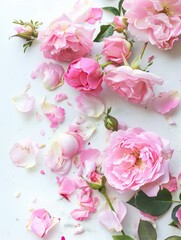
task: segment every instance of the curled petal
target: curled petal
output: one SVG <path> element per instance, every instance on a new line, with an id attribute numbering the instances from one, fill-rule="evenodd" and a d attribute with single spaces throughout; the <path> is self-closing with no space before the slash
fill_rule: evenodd
<path id="1" fill-rule="evenodd" d="M 15 143 L 10 152 L 10 158 L 15 165 L 19 167 L 30 168 L 34 167 L 35 166 L 37 157 L 39 150 L 37 143 L 36 143 L 29 139 L 24 139 L 17 143 Z"/>
<path id="2" fill-rule="evenodd" d="M 80 94 L 76 99 L 77 105 L 77 109 L 83 114 L 87 116 L 98 118 L 104 111 L 105 107 L 103 101 L 99 98 L 98 97 L 91 94 L 80 93 Z"/>
<path id="3" fill-rule="evenodd" d="M 23 94 L 21 94 L 13 97 L 12 99 L 15 106 L 17 110 L 24 113 L 31 112 L 33 109 L 35 105 L 35 101 L 34 97 L 29 95 L 30 94 L 25 93 Z"/>
<path id="4" fill-rule="evenodd" d="M 66 176 L 61 179 L 58 176 L 57 178 L 57 182 L 59 186 L 59 194 L 66 198 L 68 201 L 69 199 L 69 195 L 73 193 L 75 190 L 75 184 L 73 180 Z"/>
<path id="5" fill-rule="evenodd" d="M 55 101 L 58 102 L 62 101 L 68 98 L 66 94 L 64 93 L 58 93 L 55 97 Z"/>
<path id="6" fill-rule="evenodd" d="M 53 128 L 57 128 L 59 124 L 63 122 L 65 117 L 65 110 L 62 108 L 53 104 L 49 103 L 48 103 L 45 101 L 44 101 L 41 107 L 42 110 L 44 114 L 49 120 L 51 123 L 50 127 Z"/>
<path id="7" fill-rule="evenodd" d="M 180 93 L 179 95 L 178 91 L 168 91 L 170 92 L 165 92 L 161 93 L 156 97 L 152 100 L 151 105 L 152 108 L 159 113 L 164 114 L 168 113 L 172 110 L 176 108 L 180 103 Z"/>
<path id="8" fill-rule="evenodd" d="M 42 63 L 37 67 L 35 71 L 32 72 L 31 77 L 34 79 L 40 76 L 43 80 L 43 83 L 45 87 L 49 90 L 53 90 L 57 88 L 58 87 L 63 84 L 63 77 L 64 71 L 63 67 L 59 64 L 49 63 L 49 64 L 45 62 L 43 63 Z"/>
<path id="9" fill-rule="evenodd" d="M 90 214 L 89 210 L 87 210 L 83 208 L 79 209 L 76 209 L 71 212 L 71 214 L 72 218 L 78 221 L 82 221 L 88 219 Z"/>

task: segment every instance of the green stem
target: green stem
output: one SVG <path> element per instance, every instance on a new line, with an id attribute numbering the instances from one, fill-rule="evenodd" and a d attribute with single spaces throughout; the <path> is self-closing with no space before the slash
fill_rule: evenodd
<path id="1" fill-rule="evenodd" d="M 101 64 L 102 69 L 103 69 L 107 66 L 113 63 L 112 61 L 109 61 L 103 64 Z"/>
<path id="2" fill-rule="evenodd" d="M 181 205 L 181 201 L 175 200 L 170 201 L 173 203 L 180 203 Z"/>
<path id="3" fill-rule="evenodd" d="M 124 231 L 122 229 L 121 233 L 125 236 L 126 235 Z"/>
<path id="4" fill-rule="evenodd" d="M 111 209 L 111 210 L 115 212 L 115 210 L 106 192 L 106 187 L 104 186 L 99 189 L 99 190 L 103 195 L 106 201 Z"/>
<path id="5" fill-rule="evenodd" d="M 148 43 L 147 41 L 144 45 L 142 50 L 140 54 L 140 58 L 141 60 L 143 56 L 146 48 L 148 44 Z"/>

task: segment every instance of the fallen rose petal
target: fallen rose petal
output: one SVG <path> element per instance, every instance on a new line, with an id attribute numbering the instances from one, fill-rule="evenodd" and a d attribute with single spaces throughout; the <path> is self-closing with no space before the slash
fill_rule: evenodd
<path id="1" fill-rule="evenodd" d="M 69 196 L 75 191 L 75 184 L 73 180 L 66 176 L 61 179 L 58 176 L 57 178 L 57 182 L 59 186 L 59 194 L 66 198 L 68 200 L 69 200 Z"/>
<path id="2" fill-rule="evenodd" d="M 44 209 L 37 209 L 32 212 L 29 222 L 27 226 L 28 229 L 35 233 L 38 237 L 42 238 L 48 234 L 49 230 L 53 228 L 59 221 L 59 219 L 52 218 L 48 212 Z"/>
<path id="3" fill-rule="evenodd" d="M 151 104 L 151 108 L 158 112 L 159 113 L 164 114 L 168 113 L 172 110 L 176 108 L 180 103 L 180 95 L 178 91 L 168 91 L 170 92 L 165 92 L 161 93 L 156 97 L 152 100 Z"/>
<path id="4" fill-rule="evenodd" d="M 9 154 L 10 158 L 15 165 L 19 167 L 30 168 L 34 167 L 36 163 L 39 150 L 37 143 L 36 143 L 30 139 L 24 139 L 17 143 L 15 143 L 11 150 Z"/>
<path id="5" fill-rule="evenodd" d="M 81 209 L 77 209 L 73 210 L 70 214 L 71 214 L 72 218 L 78 221 L 83 221 L 89 218 L 90 213 L 89 210 L 87 210 L 83 208 Z"/>
<path id="6" fill-rule="evenodd" d="M 170 175 L 170 178 L 168 183 L 162 185 L 161 188 L 165 188 L 170 192 L 176 192 L 178 189 L 176 177 Z"/>
<path id="7" fill-rule="evenodd" d="M 181 187 L 181 171 L 178 176 L 178 183 Z"/>
<path id="8" fill-rule="evenodd" d="M 55 101 L 58 102 L 62 101 L 68 98 L 66 94 L 64 93 L 58 93 L 55 97 Z"/>
<path id="9" fill-rule="evenodd" d="M 65 117 L 65 110 L 62 108 L 53 104 L 49 103 L 48 103 L 44 100 L 42 105 L 41 107 L 42 111 L 44 114 L 48 119 L 51 123 L 50 127 L 53 128 L 57 128 L 59 124 L 63 122 Z"/>
<path id="10" fill-rule="evenodd" d="M 98 216 L 99 222 L 109 230 L 118 232 L 122 231 L 122 227 L 121 223 L 126 214 L 127 211 L 125 205 L 121 202 L 119 202 L 117 208 L 115 212 L 110 209 L 107 209 L 101 212 Z"/>
<path id="11" fill-rule="evenodd" d="M 83 114 L 87 116 L 98 118 L 104 111 L 105 107 L 103 101 L 98 97 L 91 94 L 80 93 L 80 94 L 76 99 L 77 104 L 76 106 L 78 110 L 79 111 Z"/>
<path id="12" fill-rule="evenodd" d="M 42 79 L 43 77 L 43 83 L 45 87 L 49 90 L 53 90 L 57 88 L 58 87 L 63 84 L 63 77 L 64 71 L 63 67 L 59 64 L 49 63 L 43 62 L 45 63 L 42 63 L 37 67 L 35 71 L 32 72 L 31 77 L 34 79 L 40 76 Z"/>
<path id="13" fill-rule="evenodd" d="M 78 224 L 79 225 L 75 225 L 74 230 L 74 232 L 73 232 L 75 235 L 83 233 L 85 231 L 82 225 Z"/>
<path id="14" fill-rule="evenodd" d="M 28 93 L 25 93 L 15 96 L 12 98 L 14 106 L 15 106 L 18 111 L 25 113 L 32 111 L 35 105 L 35 99 L 32 95 L 31 97 Z"/>
<path id="15" fill-rule="evenodd" d="M 96 130 L 96 126 L 91 120 L 87 120 L 85 116 L 80 116 L 78 117 L 77 117 L 73 123 L 69 126 L 69 130 L 70 132 L 74 132 L 81 136 L 83 140 L 88 140 L 92 135 L 95 131 Z"/>

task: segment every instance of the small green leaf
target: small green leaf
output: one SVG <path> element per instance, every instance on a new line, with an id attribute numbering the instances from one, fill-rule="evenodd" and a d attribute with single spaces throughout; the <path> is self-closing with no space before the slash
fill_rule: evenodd
<path id="1" fill-rule="evenodd" d="M 171 236 L 165 239 L 166 240 L 181 240 L 181 237 L 179 236 Z"/>
<path id="2" fill-rule="evenodd" d="M 94 42 L 101 42 L 105 37 L 109 37 L 109 36 L 113 35 L 114 31 L 114 30 L 113 26 L 109 25 L 103 25 L 100 27 L 100 31 L 97 36 L 94 40 Z"/>
<path id="3" fill-rule="evenodd" d="M 119 13 L 121 14 L 121 10 L 123 14 L 124 15 L 126 11 L 125 10 L 122 6 L 124 0 L 120 0 L 118 6 Z"/>
<path id="4" fill-rule="evenodd" d="M 179 195 L 179 200 L 181 200 L 181 192 Z"/>
<path id="5" fill-rule="evenodd" d="M 172 211 L 172 218 L 175 223 L 178 223 L 178 217 L 177 219 L 176 214 L 178 210 L 181 206 L 181 204 L 180 204 L 175 207 L 174 208 Z"/>
<path id="6" fill-rule="evenodd" d="M 116 235 L 111 237 L 113 237 L 113 240 L 134 240 L 134 239 L 126 235 Z"/>
<path id="7" fill-rule="evenodd" d="M 140 221 L 138 229 L 138 233 L 140 240 L 156 240 L 157 238 L 157 234 L 155 229 L 151 223 L 147 221 L 141 220 Z"/>
<path id="8" fill-rule="evenodd" d="M 117 16 L 121 15 L 120 14 L 117 8 L 109 6 L 107 7 L 103 7 L 102 9 L 112 13 Z"/>
<path id="9" fill-rule="evenodd" d="M 139 191 L 135 196 L 128 201 L 128 205 L 129 204 L 133 206 L 146 213 L 148 213 L 152 215 L 153 216 L 160 216 L 163 214 L 171 207 L 172 203 L 172 196 L 170 192 L 166 189 L 163 189 L 159 191 L 157 196 L 155 197 L 150 197 L 146 195 L 143 191 Z"/>
<path id="10" fill-rule="evenodd" d="M 174 222 L 172 222 L 168 225 L 174 227 L 178 228 L 177 224 L 173 221 Z"/>

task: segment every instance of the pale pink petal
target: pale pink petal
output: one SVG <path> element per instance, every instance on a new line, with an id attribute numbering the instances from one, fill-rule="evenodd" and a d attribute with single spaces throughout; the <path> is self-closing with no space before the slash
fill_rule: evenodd
<path id="1" fill-rule="evenodd" d="M 83 208 L 81 209 L 77 209 L 73 210 L 70 214 L 71 214 L 72 218 L 78 221 L 82 221 L 88 219 L 90 214 L 89 210 L 87 210 Z"/>
<path id="2" fill-rule="evenodd" d="M 38 144 L 33 141 L 30 139 L 24 139 L 17 143 L 15 143 L 11 150 L 9 154 L 10 158 L 15 165 L 19 167 L 30 168 L 34 167 L 36 163 L 37 159 L 37 156 L 39 151 Z"/>
<path id="3" fill-rule="evenodd" d="M 87 120 L 85 116 L 80 116 L 78 117 L 77 117 L 73 123 L 69 126 L 69 130 L 70 132 L 74 132 L 81 136 L 83 140 L 88 140 L 92 135 L 95 131 L 96 130 L 96 126 L 91 120 Z"/>
<path id="4" fill-rule="evenodd" d="M 94 24 L 99 20 L 101 20 L 103 12 L 101 8 L 91 8 L 89 11 L 87 18 L 86 20 L 85 18 L 85 22 L 88 22 L 90 24 Z"/>
<path id="5" fill-rule="evenodd" d="M 75 184 L 73 180 L 66 176 L 61 179 L 58 176 L 57 178 L 57 182 L 59 186 L 59 194 L 66 198 L 68 200 L 69 200 L 69 196 L 75 191 Z"/>
<path id="6" fill-rule="evenodd" d="M 164 188 L 168 189 L 170 192 L 176 192 L 178 189 L 176 177 L 170 175 L 170 178 L 168 183 L 162 185 L 161 187 Z"/>
<path id="7" fill-rule="evenodd" d="M 118 208 L 117 210 L 116 208 L 116 212 L 112 211 L 111 209 L 107 209 L 103 211 L 100 213 L 99 214 L 98 218 L 101 224 L 107 228 L 108 230 L 113 231 L 119 232 L 123 229 L 122 228 L 121 222 L 124 217 L 125 217 L 126 213 L 126 208 L 122 202 L 120 202 Z"/>
<path id="8" fill-rule="evenodd" d="M 156 221 L 158 217 L 153 216 L 147 213 L 140 211 L 140 212 L 142 216 L 142 220 L 150 220 L 154 222 Z"/>
<path id="9" fill-rule="evenodd" d="M 12 98 L 14 106 L 15 106 L 17 110 L 24 113 L 31 112 L 34 108 L 35 104 L 35 100 L 34 97 L 29 95 L 30 94 L 25 93 L 23 94 L 22 94 L 15 96 Z"/>
<path id="10" fill-rule="evenodd" d="M 80 93 L 80 94 L 76 99 L 77 104 L 76 106 L 78 110 L 79 111 L 83 114 L 87 116 L 92 117 L 98 118 L 104 111 L 105 107 L 103 101 L 97 96 L 95 96 L 91 94 Z"/>
<path id="11" fill-rule="evenodd" d="M 41 106 L 42 111 L 44 114 L 48 119 L 51 123 L 50 127 L 52 128 L 56 128 L 60 125 L 59 124 L 63 122 L 65 117 L 65 110 L 62 108 L 53 104 L 49 103 L 48 103 L 44 100 L 42 105 Z"/>
<path id="12" fill-rule="evenodd" d="M 68 98 L 66 94 L 64 93 L 58 93 L 55 97 L 55 101 L 58 102 L 62 101 Z"/>
<path id="13" fill-rule="evenodd" d="M 162 114 L 164 114 L 168 113 L 172 110 L 176 108 L 180 103 L 180 95 L 178 91 L 171 91 L 167 92 L 161 93 L 159 95 L 152 100 L 151 104 L 151 108 L 152 108 L 156 111 Z"/>
<path id="14" fill-rule="evenodd" d="M 31 77 L 34 79 L 40 76 L 43 80 L 43 83 L 45 87 L 49 90 L 53 90 L 57 88 L 58 87 L 63 84 L 63 77 L 64 71 L 63 67 L 59 64 L 49 63 L 43 62 L 45 63 L 42 63 L 37 67 L 35 71 L 32 72 Z"/>
<path id="15" fill-rule="evenodd" d="M 181 171 L 178 176 L 178 183 L 181 187 Z"/>

